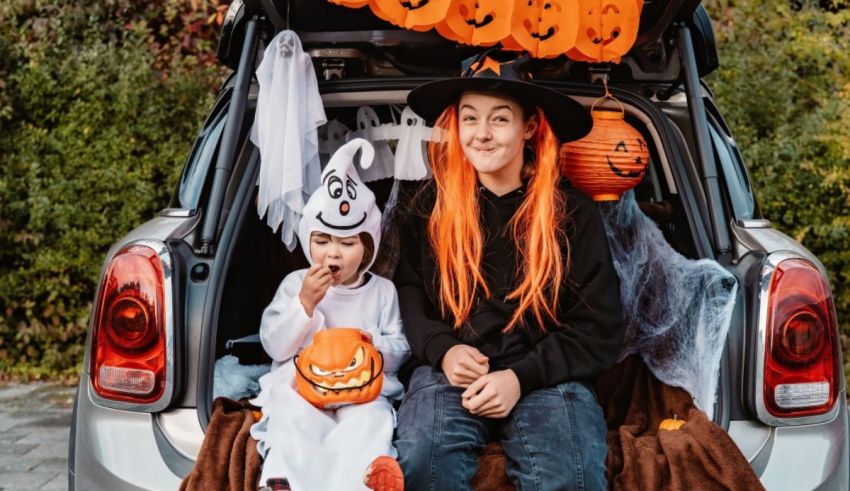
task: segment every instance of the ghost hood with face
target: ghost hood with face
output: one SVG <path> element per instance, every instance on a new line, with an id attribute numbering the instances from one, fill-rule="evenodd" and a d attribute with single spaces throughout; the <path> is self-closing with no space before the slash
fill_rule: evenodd
<path id="1" fill-rule="evenodd" d="M 374 261 L 380 242 L 381 214 L 372 191 L 361 181 L 355 168 L 355 156 L 360 151 L 359 164 L 365 169 L 371 165 L 375 154 L 374 147 L 366 140 L 357 137 L 343 145 L 334 153 L 321 175 L 321 185 L 314 191 L 303 210 L 298 233 L 302 248 L 311 266 L 313 261 L 310 255 L 310 237 L 312 232 L 321 232 L 340 237 L 355 236 L 365 231 L 373 238 L 375 252 L 365 268 L 360 271 L 360 275 L 368 269 Z"/>

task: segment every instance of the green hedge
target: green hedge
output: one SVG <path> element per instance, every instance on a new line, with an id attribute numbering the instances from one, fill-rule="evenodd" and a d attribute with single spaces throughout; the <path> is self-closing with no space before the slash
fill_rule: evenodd
<path id="1" fill-rule="evenodd" d="M 33 376 L 75 373 L 81 360 L 90 309 L 104 255 L 111 243 L 167 204 L 196 132 L 211 104 L 214 84 L 220 81 L 220 69 L 205 68 L 190 57 L 172 56 L 164 69 L 153 68 L 159 60 L 150 46 L 155 34 L 143 19 L 130 29 L 112 16 L 122 2 L 103 2 L 82 7 L 73 2 L 52 2 L 15 1 L 0 8 L 0 169 L 0 308 L 0 372 Z"/>
<path id="2" fill-rule="evenodd" d="M 205 24 L 208 15 L 189 0 L 99 0 L 86 2 L 13 0 L 0 4 L 0 308 L 0 375 L 73 374 L 79 366 L 93 295 L 103 257 L 110 244 L 164 206 L 224 70 L 210 65 L 215 33 Z M 780 2 L 707 0 L 706 5 L 714 19 L 722 68 L 708 78 L 749 168 L 765 215 L 778 227 L 816 253 L 828 268 L 840 320 L 850 319 L 850 91 L 850 21 L 846 2 L 822 1 L 827 10 L 804 1 Z M 205 2 L 221 14 L 219 0 Z"/>
<path id="3" fill-rule="evenodd" d="M 803 244 L 820 258 L 829 272 L 841 332 L 846 347 L 850 318 L 850 7 L 850 2 L 832 1 L 810 2 L 765 2 L 753 0 L 723 1 L 708 1 L 718 40 L 721 68 L 707 79 L 717 95 L 719 105 L 733 132 L 749 169 L 764 214 L 778 228 Z M 850 354 L 845 353 L 845 366 L 850 367 Z"/>

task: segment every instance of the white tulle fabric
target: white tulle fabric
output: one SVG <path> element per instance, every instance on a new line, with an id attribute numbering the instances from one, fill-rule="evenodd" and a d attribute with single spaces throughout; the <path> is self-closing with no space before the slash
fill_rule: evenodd
<path id="1" fill-rule="evenodd" d="M 711 416 L 715 400 L 720 361 L 729 328 L 737 290 L 735 277 L 712 259 L 691 260 L 681 255 L 670 246 L 655 223 L 640 210 L 632 192 L 627 192 L 619 202 L 600 205 L 614 261 L 618 275 L 626 325 L 626 342 L 620 359 L 637 352 L 655 376 L 666 384 L 683 388 L 693 396 L 696 405 Z"/>
<path id="2" fill-rule="evenodd" d="M 297 226 L 305 202 L 320 183 L 319 178 L 321 172 L 317 128 L 326 123 L 326 117 L 319 91 L 315 72 L 309 55 L 303 51 L 300 39 L 293 31 L 285 30 L 274 37 L 265 50 L 263 59 L 256 71 L 259 87 L 256 113 L 250 136 L 251 141 L 259 148 L 261 161 L 257 209 L 259 216 L 266 216 L 266 222 L 275 231 L 282 225 L 281 239 L 290 251 L 295 247 Z"/>

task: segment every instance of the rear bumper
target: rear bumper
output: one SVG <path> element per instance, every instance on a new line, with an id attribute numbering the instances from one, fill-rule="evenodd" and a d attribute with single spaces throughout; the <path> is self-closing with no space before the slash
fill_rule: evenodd
<path id="1" fill-rule="evenodd" d="M 73 441 L 69 442 L 73 459 L 69 459 L 69 488 L 80 490 L 166 490 L 179 488 L 182 477 L 175 474 L 164 459 L 156 440 L 152 414 L 111 409 L 99 406 L 93 402 L 88 391 L 89 379 L 84 375 L 81 377 L 72 429 Z"/>

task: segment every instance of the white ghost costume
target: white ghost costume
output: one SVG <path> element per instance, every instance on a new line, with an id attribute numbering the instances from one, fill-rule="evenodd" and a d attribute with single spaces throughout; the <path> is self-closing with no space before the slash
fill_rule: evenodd
<path id="1" fill-rule="evenodd" d="M 260 379 L 261 392 L 252 402 L 262 408 L 263 417 L 251 429 L 251 434 L 258 442 L 258 450 L 264 457 L 261 484 L 271 477 L 286 477 L 295 491 L 350 490 L 367 490 L 362 480 L 368 465 L 380 455 L 397 456 L 391 441 L 396 420 L 390 400 L 401 398 L 403 388 L 397 377 L 397 371 L 411 352 L 403 333 L 396 290 L 391 281 L 379 276 L 365 273 L 366 266 L 353 286 L 331 286 L 310 317 L 306 313 L 298 297 L 307 269 L 298 270 L 285 277 L 271 302 L 264 311 L 259 332 L 263 347 L 273 359 L 271 371 Z M 315 332 L 343 325 L 357 327 L 371 334 L 374 346 L 382 353 L 384 361 L 384 379 L 381 395 L 371 402 L 346 406 L 333 410 L 321 410 L 308 403 L 294 388 L 295 369 L 292 356 L 311 344 Z M 366 140 L 354 139 L 343 146 L 335 153 L 322 173 L 320 186 L 305 205 L 297 235 L 310 263 L 309 246 L 311 232 L 317 231 L 343 237 L 366 232 L 372 236 L 376 252 L 380 241 L 381 214 L 376 204 L 374 195 L 362 182 L 355 171 L 353 161 L 358 149 L 361 154 L 361 165 L 367 168 L 375 155 L 372 146 Z"/>

